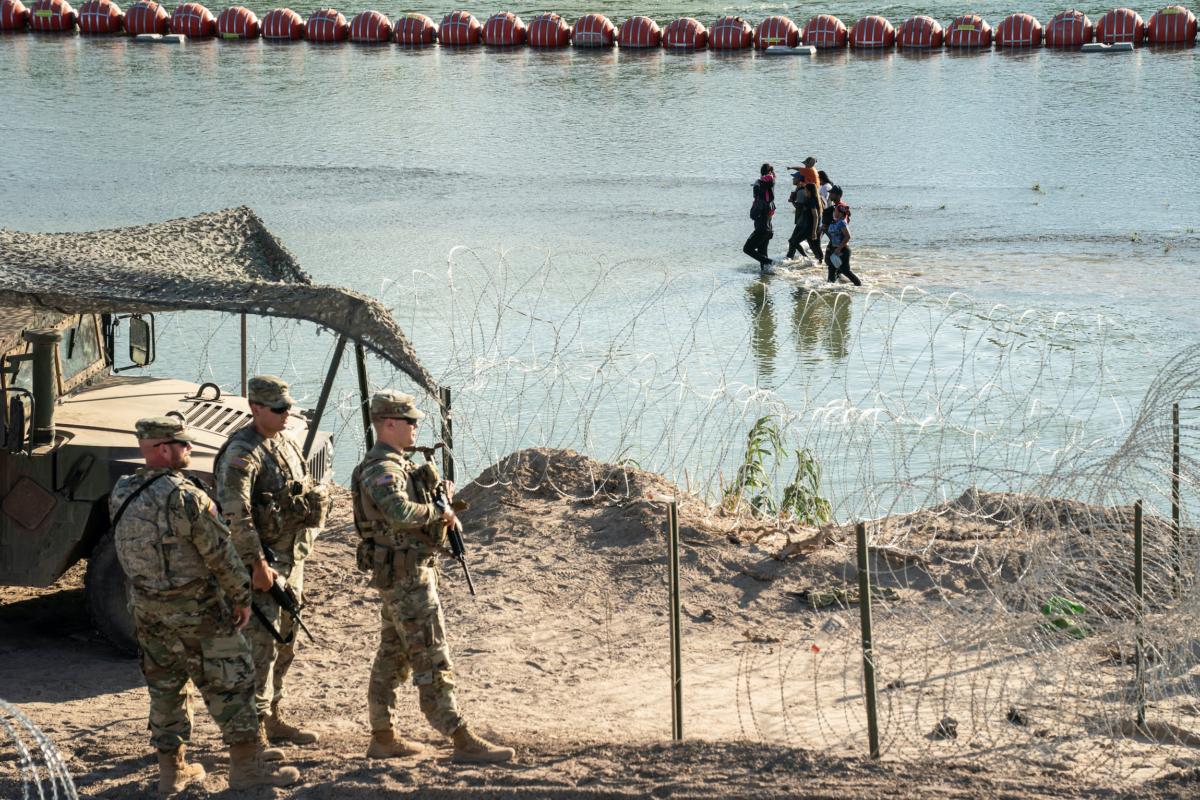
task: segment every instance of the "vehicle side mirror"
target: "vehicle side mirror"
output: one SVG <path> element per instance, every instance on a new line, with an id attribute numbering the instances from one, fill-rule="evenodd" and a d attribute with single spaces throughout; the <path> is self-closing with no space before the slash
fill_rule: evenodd
<path id="1" fill-rule="evenodd" d="M 153 362 L 155 357 L 154 348 L 154 336 L 151 322 L 140 316 L 130 316 L 129 321 L 129 359 L 136 367 L 144 367 Z"/>

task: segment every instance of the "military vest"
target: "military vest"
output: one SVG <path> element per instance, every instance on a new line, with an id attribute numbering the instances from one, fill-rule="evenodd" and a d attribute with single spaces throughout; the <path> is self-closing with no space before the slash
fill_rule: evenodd
<path id="1" fill-rule="evenodd" d="M 380 455 L 369 454 L 353 471 L 351 485 L 355 526 L 361 537 L 381 545 L 404 549 L 433 550 L 439 545 L 441 523 L 406 523 L 393 520 L 378 506 L 370 490 L 373 483 L 386 481 L 391 490 L 403 494 L 410 500 L 421 503 L 432 503 L 432 492 L 440 478 L 433 464 L 419 466 L 395 451 Z"/>
<path id="2" fill-rule="evenodd" d="M 290 435 L 285 431 L 268 440 L 261 436 L 252 425 L 248 425 L 230 436 L 214 459 L 214 474 L 219 476 L 222 463 L 231 456 L 228 449 L 235 444 L 260 454 L 261 466 L 255 476 L 251 491 L 251 515 L 255 529 L 264 543 L 273 546 L 281 542 L 289 548 L 291 537 L 308 526 L 315 515 L 310 502 L 310 493 L 313 487 L 301 452 Z"/>
<path id="3" fill-rule="evenodd" d="M 110 515 L 115 514 L 130 496 L 148 482 L 154 481 L 126 507 L 113 533 L 118 559 L 131 585 L 136 589 L 148 593 L 169 594 L 199 582 L 207 582 L 211 573 L 190 537 L 192 523 L 184 509 L 185 496 L 190 492 L 201 492 L 179 472 L 165 469 L 139 469 L 137 473 L 123 477 L 117 483 L 110 496 Z M 205 496 L 202 501 L 205 506 L 211 501 Z"/>

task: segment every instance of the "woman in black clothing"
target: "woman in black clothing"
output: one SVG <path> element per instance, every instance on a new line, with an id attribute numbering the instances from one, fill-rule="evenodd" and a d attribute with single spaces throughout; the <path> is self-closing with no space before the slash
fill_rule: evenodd
<path id="1" fill-rule="evenodd" d="M 760 167 L 760 178 L 753 184 L 753 200 L 750 216 L 754 223 L 754 231 L 746 241 L 743 248 L 744 253 L 759 262 L 761 268 L 766 269 L 773 262 L 767 255 L 767 248 L 770 240 L 773 236 L 772 217 L 775 211 L 774 194 L 773 190 L 775 177 L 772 165 L 765 163 Z"/>
<path id="2" fill-rule="evenodd" d="M 805 255 L 801 243 L 806 241 L 818 263 L 824 259 L 820 242 L 820 235 L 823 207 L 815 184 L 801 184 L 788 200 L 795 206 L 795 227 L 789 242 L 787 258 L 792 259 L 796 254 Z"/>

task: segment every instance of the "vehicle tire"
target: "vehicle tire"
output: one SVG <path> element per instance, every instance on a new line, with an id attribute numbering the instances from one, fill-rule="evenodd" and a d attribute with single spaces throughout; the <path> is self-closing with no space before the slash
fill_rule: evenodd
<path id="1" fill-rule="evenodd" d="M 137 654 L 138 648 L 134 626 L 129 606 L 127 580 L 117 556 L 113 534 L 110 530 L 103 535 L 96 545 L 89 560 L 85 577 L 85 597 L 89 614 L 94 626 L 111 644 L 123 653 L 133 656 Z"/>

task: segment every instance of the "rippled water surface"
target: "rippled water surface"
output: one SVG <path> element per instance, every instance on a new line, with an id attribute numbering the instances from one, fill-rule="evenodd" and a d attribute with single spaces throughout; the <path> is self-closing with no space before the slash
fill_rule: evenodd
<path id="1" fill-rule="evenodd" d="M 704 335 L 687 346 L 688 374 L 767 387 L 794 405 L 857 363 L 866 379 L 880 352 L 922 352 L 929 333 L 887 323 L 875 334 L 830 340 L 830 318 L 857 330 L 869 308 L 862 289 L 824 309 L 819 327 L 809 320 L 808 289 L 820 287 L 815 273 L 760 279 L 739 248 L 749 231 L 750 186 L 763 160 L 782 167 L 814 154 L 852 203 L 856 269 L 873 287 L 896 293 L 909 284 L 939 297 L 965 291 L 979 303 L 1117 318 L 1128 341 L 1108 363 L 1131 403 L 1171 352 L 1198 339 L 1196 263 L 1200 247 L 1200 67 L 1195 49 L 1144 49 L 1119 57 L 1057 52 L 822 54 L 811 60 L 752 54 L 426 49 L 190 42 L 180 47 L 138 45 L 123 39 L 20 35 L 0 37 L 0 225 L 32 230 L 73 230 L 133 224 L 241 204 L 252 205 L 316 278 L 387 297 L 434 370 L 449 369 L 442 308 L 448 255 L 468 259 L 475 276 L 503 268 L 515 276 L 554 275 L 537 291 L 512 289 L 510 300 L 536 297 L 549 317 L 570 315 L 584 292 L 587 341 L 610 338 L 640 301 L 668 282 L 642 330 L 660 333 L 631 342 L 627 356 L 638 357 L 703 318 Z M 618 21 L 635 12 L 665 20 L 686 12 L 707 23 L 728 12 L 755 20 L 779 12 L 801 21 L 824 8 L 813 6 L 601 3 L 559 5 L 566 18 L 601 10 Z M 919 10 L 946 21 L 959 7 L 855 4 L 837 7 L 844 20 L 875 11 L 897 21 Z M 1010 11 L 1030 11 L 1044 21 L 1060 8 L 982 3 L 973 8 L 996 24 Z M 222 380 L 231 381 L 229 351 L 208 354 Z M 790 214 L 780 211 L 772 255 L 784 248 Z M 297 354 L 294 366 L 308 370 L 322 352 Z M 569 418 L 571 406 L 546 411 Z M 528 21 L 537 10 L 515 6 Z M 480 20 L 499 8 L 477 8 Z"/>

